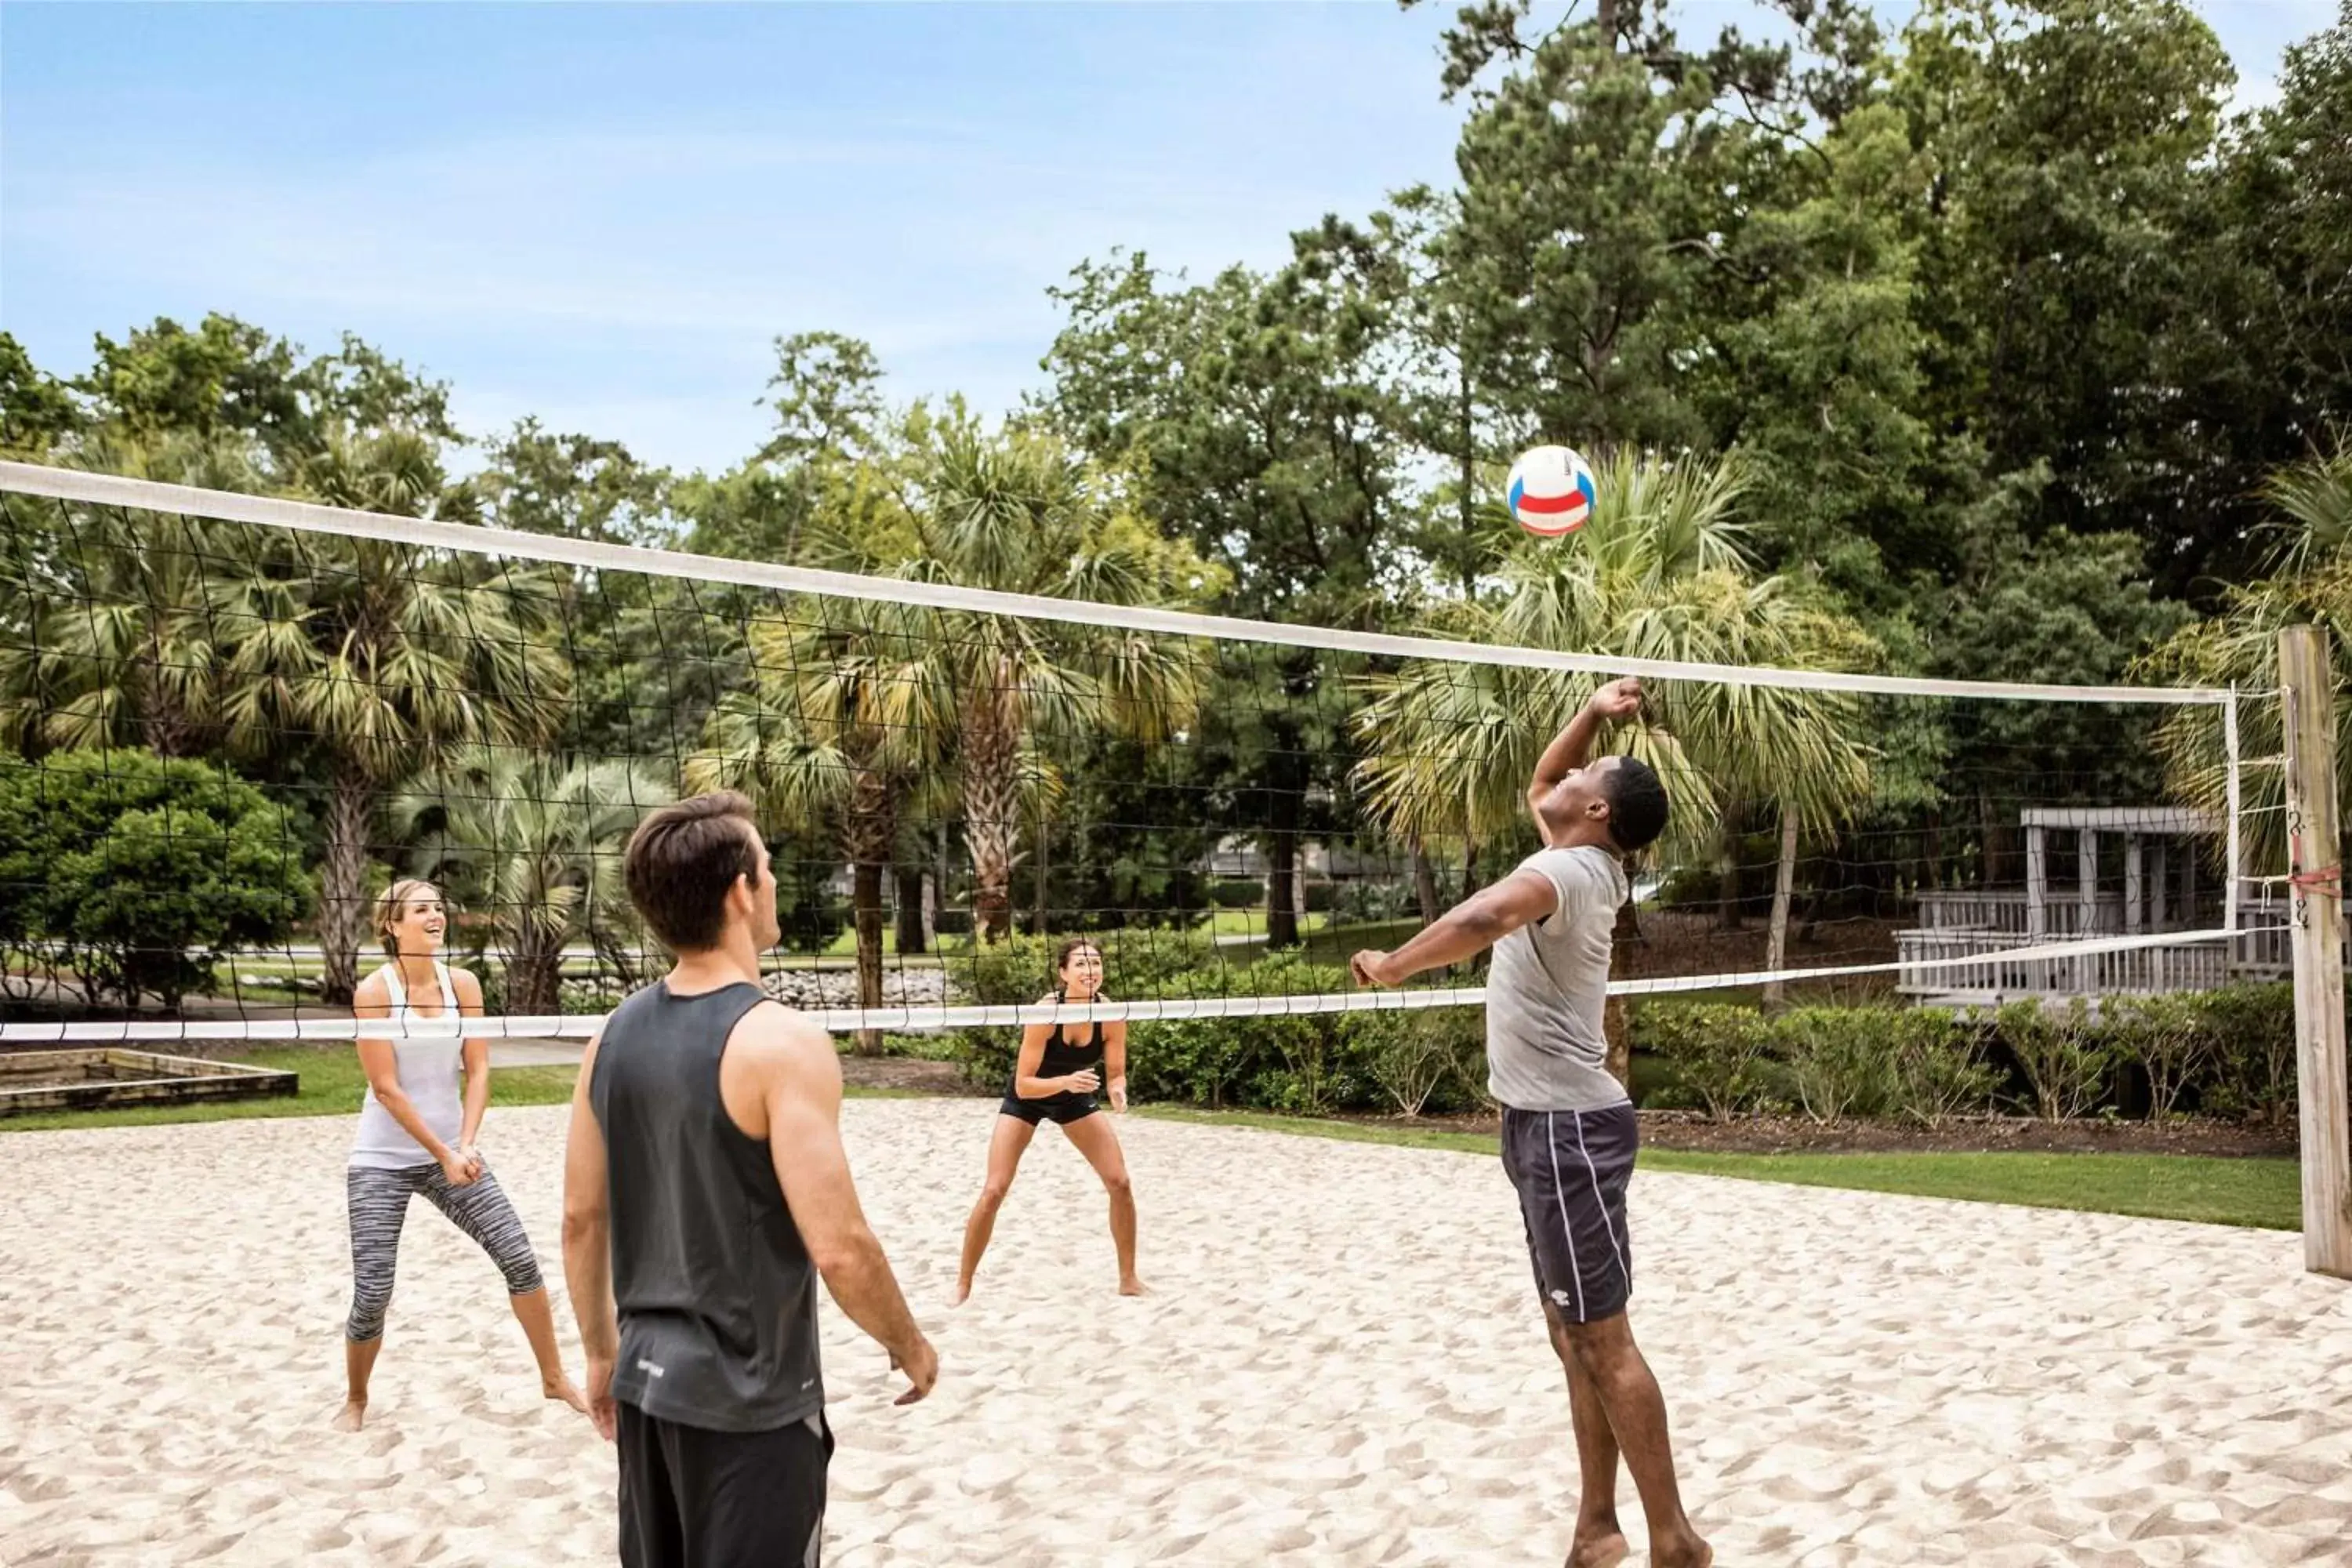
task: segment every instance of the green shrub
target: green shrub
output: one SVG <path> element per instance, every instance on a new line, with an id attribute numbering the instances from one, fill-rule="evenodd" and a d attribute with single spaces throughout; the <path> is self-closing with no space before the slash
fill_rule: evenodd
<path id="1" fill-rule="evenodd" d="M 1262 1065 L 1250 1087 L 1252 1102 L 1265 1109 L 1300 1115 L 1318 1115 L 1360 1104 L 1367 1095 L 1349 1093 L 1345 1077 L 1349 1064 L 1345 1049 L 1351 1034 L 1339 1015 L 1289 1014 L 1223 1020 L 1257 1038 L 1256 1053 Z"/>
<path id="2" fill-rule="evenodd" d="M 1485 1066 L 1483 1017 L 1473 1009 L 1448 1007 L 1351 1014 L 1341 1016 L 1350 1058 L 1380 1093 L 1383 1108 L 1404 1117 L 1417 1116 L 1439 1103 L 1477 1105 L 1484 1099 Z"/>
<path id="3" fill-rule="evenodd" d="M 2102 1004 L 2099 1024 L 2106 1044 L 2118 1064 L 2138 1067 L 2147 1082 L 2149 1120 L 2161 1122 L 2175 1114 L 2189 1086 L 2204 1077 L 2214 1054 L 2214 1041 L 2202 999 L 2184 994 L 2107 997 Z"/>
<path id="4" fill-rule="evenodd" d="M 1198 1018 L 1135 1024 L 1129 1030 L 1129 1068 L 1130 1093 L 1137 1100 L 1173 1101 L 1219 1109 L 1250 1103 L 1245 1089 L 1263 1077 L 1270 1058 L 1264 1020 L 1252 1018 Z"/>
<path id="5" fill-rule="evenodd" d="M 1643 1006 L 1636 1015 L 1635 1029 L 1637 1043 L 1671 1064 L 1677 1084 L 1696 1099 L 1713 1121 L 1727 1121 L 1738 1111 L 1755 1108 L 1768 1083 L 1768 1052 L 1773 1031 L 1766 1017 L 1755 1008 L 1711 1003 L 1660 1002 Z"/>
<path id="6" fill-rule="evenodd" d="M 1265 884 L 1259 879 L 1221 879 L 1211 883 L 1208 891 L 1211 901 L 1218 908 L 1247 908 L 1263 905 L 1265 900 Z"/>
<path id="7" fill-rule="evenodd" d="M 2117 1058 L 2106 1034 L 2101 1030 L 2084 999 L 2076 997 L 2061 1012 L 2034 1001 L 2020 1001 L 2000 1007 L 1995 1016 L 2000 1037 L 2015 1059 L 2032 1094 L 2035 1114 L 2047 1121 L 2063 1121 L 2088 1115 L 2107 1101 Z"/>
<path id="8" fill-rule="evenodd" d="M 1981 1058 L 1981 1029 L 1941 1009 L 1911 1008 L 1887 1014 L 1892 1067 L 1892 1108 L 1897 1115 L 1923 1126 L 1935 1127 L 1956 1116 L 1981 1114 L 1990 1110 L 2002 1075 Z"/>
<path id="9" fill-rule="evenodd" d="M 973 1003 L 992 1005 L 1017 1005 L 1034 1003 L 1055 988 L 1053 955 L 1058 943 L 1039 936 L 1013 933 L 996 942 L 978 942 L 968 952 L 945 960 L 949 979 Z"/>
<path id="10" fill-rule="evenodd" d="M 215 965 L 231 948 L 284 942 L 313 895 L 284 816 L 258 789 L 226 771 L 192 759 L 164 759 L 142 750 L 66 752 L 0 773 L 0 901 L 7 909 L 0 936 L 57 945 L 93 1001 L 110 996 L 132 1008 L 147 994 L 173 1008 L 190 992 L 210 987 Z"/>
<path id="11" fill-rule="evenodd" d="M 2240 1116 L 2274 1122 L 2294 1121 L 2297 1103 L 2295 1019 L 2293 984 L 2284 982 L 2235 986 L 2201 994 L 2196 1003 L 2212 1047 L 2205 1080 L 2200 1086 L 2200 1108 L 2213 1114 Z"/>
<path id="12" fill-rule="evenodd" d="M 1805 1115 L 1822 1125 L 1852 1116 L 1870 1117 L 1883 1114 L 1895 1097 L 1892 1042 L 1896 1014 L 1892 1009 L 1818 1006 L 1791 1009 L 1770 1020 L 1771 1037 L 1791 1091 Z"/>
<path id="13" fill-rule="evenodd" d="M 980 1089 L 1001 1091 L 1008 1085 L 1016 1061 L 1021 1030 L 1011 1027 L 961 1027 L 942 1031 L 941 1058 L 957 1062 L 966 1080 Z"/>
<path id="14" fill-rule="evenodd" d="M 1421 910 L 1414 889 L 1408 883 L 1389 879 L 1360 879 L 1339 885 L 1330 904 L 1336 919 L 1349 923 L 1374 923 L 1394 921 L 1417 917 Z"/>

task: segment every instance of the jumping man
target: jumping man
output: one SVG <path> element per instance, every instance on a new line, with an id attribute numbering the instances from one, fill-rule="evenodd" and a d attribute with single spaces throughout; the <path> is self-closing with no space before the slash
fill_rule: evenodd
<path id="1" fill-rule="evenodd" d="M 1643 698 L 1636 680 L 1603 685 L 1541 756 L 1527 795 L 1544 847 L 1506 879 L 1455 907 L 1393 952 L 1360 952 L 1351 963 L 1359 983 L 1387 987 L 1494 948 L 1486 1009 L 1491 1094 L 1503 1107 L 1502 1157 L 1518 1198 L 1550 1340 L 1567 1375 L 1582 1486 L 1569 1568 L 1609 1568 L 1630 1552 L 1615 1511 L 1616 1474 L 1621 1453 L 1644 1508 L 1655 1568 L 1706 1568 L 1714 1554 L 1685 1515 L 1677 1489 L 1663 1394 L 1627 1324 L 1631 1247 L 1624 1202 L 1638 1143 L 1638 1120 L 1624 1089 L 1607 1070 L 1603 1016 L 1616 912 L 1631 894 L 1621 858 L 1654 841 L 1666 824 L 1669 800 L 1654 770 L 1632 757 L 1610 756 L 1587 765 L 1593 738 L 1605 723 L 1634 716 Z"/>

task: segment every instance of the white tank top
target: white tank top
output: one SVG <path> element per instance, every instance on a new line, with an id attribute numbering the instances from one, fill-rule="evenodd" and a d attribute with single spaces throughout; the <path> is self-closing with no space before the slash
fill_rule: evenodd
<path id="1" fill-rule="evenodd" d="M 422 1016 L 409 1001 L 396 963 L 380 971 L 390 994 L 390 1023 L 404 1031 L 390 1041 L 395 1051 L 397 1080 L 426 1126 L 446 1145 L 456 1148 L 462 1125 L 461 1077 L 463 1039 L 458 1005 L 446 967 L 436 961 L 435 970 L 440 994 L 440 1011 Z M 396 1169 L 436 1163 L 434 1156 L 408 1133 L 377 1099 L 371 1086 L 365 1093 L 356 1138 L 348 1163 L 354 1167 Z"/>

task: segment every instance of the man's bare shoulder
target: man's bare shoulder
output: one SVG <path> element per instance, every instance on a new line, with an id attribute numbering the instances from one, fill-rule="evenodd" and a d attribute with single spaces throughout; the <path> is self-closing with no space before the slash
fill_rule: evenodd
<path id="1" fill-rule="evenodd" d="M 827 1070 L 838 1078 L 838 1057 L 831 1037 L 810 1016 L 772 1000 L 763 1000 L 747 1011 L 731 1030 L 726 1049 L 730 1058 L 740 1053 L 744 1065 L 766 1070 L 801 1074 L 814 1069 Z"/>

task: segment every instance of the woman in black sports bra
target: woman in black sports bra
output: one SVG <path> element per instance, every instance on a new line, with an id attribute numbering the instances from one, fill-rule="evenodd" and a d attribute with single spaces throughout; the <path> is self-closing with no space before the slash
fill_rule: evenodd
<path id="1" fill-rule="evenodd" d="M 1097 1089 L 1107 1086 L 1113 1112 L 1126 1110 L 1126 1023 L 1096 1021 L 1087 1024 L 1027 1025 L 991 1143 L 984 1188 L 967 1223 L 955 1299 L 958 1305 L 967 1299 L 999 1211 L 1023 1156 L 1042 1121 L 1053 1121 L 1087 1160 L 1106 1185 L 1119 1274 L 1119 1294 L 1140 1295 L 1143 1288 L 1135 1271 L 1137 1213 L 1121 1147 L 1108 1119 L 1097 1115 Z M 1066 942 L 1056 958 L 1057 991 L 1040 1001 L 1082 1003 L 1098 999 L 1104 969 L 1101 950 L 1089 941 Z"/>

